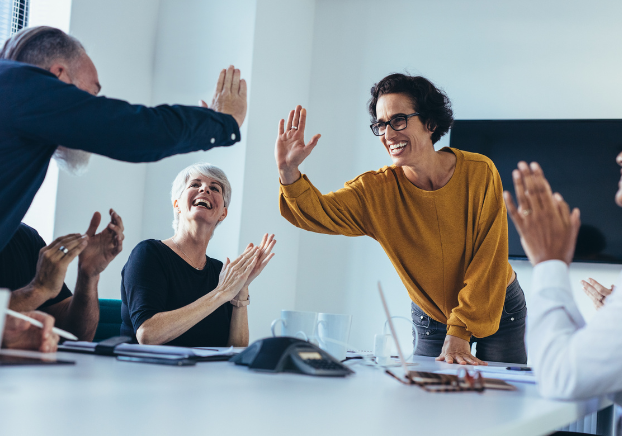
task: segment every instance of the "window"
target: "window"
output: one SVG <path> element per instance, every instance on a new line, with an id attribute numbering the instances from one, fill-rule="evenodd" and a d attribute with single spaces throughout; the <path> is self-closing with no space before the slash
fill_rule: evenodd
<path id="1" fill-rule="evenodd" d="M 11 35 L 17 32 L 23 28 L 28 26 L 28 18 L 29 0 L 14 0 L 13 3 L 11 25 Z"/>
<path id="2" fill-rule="evenodd" d="M 30 0 L 0 0 L 0 43 L 2 43 L 12 35 L 28 25 L 29 8 Z"/>

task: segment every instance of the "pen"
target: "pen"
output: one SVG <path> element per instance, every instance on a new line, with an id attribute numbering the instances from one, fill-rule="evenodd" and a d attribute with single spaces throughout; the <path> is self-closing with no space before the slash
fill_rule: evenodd
<path id="1" fill-rule="evenodd" d="M 532 371 L 532 368 L 530 367 L 506 367 L 507 370 L 516 371 Z"/>
<path id="2" fill-rule="evenodd" d="M 7 314 L 20 319 L 24 320 L 37 327 L 43 328 L 43 324 L 39 321 L 29 317 L 20 313 L 7 308 L 6 311 Z M 61 329 L 54 327 L 52 331 L 62 337 L 71 340 L 77 341 L 79 339 L 74 335 Z"/>

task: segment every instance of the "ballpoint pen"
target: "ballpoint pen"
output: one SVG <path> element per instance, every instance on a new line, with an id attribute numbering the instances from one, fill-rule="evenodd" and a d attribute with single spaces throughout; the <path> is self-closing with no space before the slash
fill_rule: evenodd
<path id="1" fill-rule="evenodd" d="M 43 328 L 43 324 L 39 321 L 29 317 L 21 313 L 12 310 L 7 308 L 6 311 L 7 314 L 20 319 L 24 320 L 37 327 Z M 58 328 L 54 327 L 52 331 L 62 337 L 71 340 L 76 341 L 79 339 L 73 334 Z"/>

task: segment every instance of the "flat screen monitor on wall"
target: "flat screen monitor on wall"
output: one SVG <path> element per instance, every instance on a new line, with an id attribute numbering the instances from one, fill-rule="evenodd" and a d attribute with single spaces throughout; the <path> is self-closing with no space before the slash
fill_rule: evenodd
<path id="1" fill-rule="evenodd" d="M 620 178 L 620 168 L 616 163 L 615 158 L 622 150 L 622 120 L 456 120 L 451 130 L 450 145 L 458 149 L 483 154 L 492 160 L 500 173 L 504 189 L 514 194 L 511 172 L 521 160 L 529 162 L 536 161 L 541 165 L 553 191 L 560 192 L 571 207 L 578 207 L 581 211 L 581 226 L 573 261 L 581 262 L 622 263 L 622 209 L 613 202 Z M 512 221 L 508 219 L 509 223 L 509 257 L 516 259 L 527 259 Z"/>

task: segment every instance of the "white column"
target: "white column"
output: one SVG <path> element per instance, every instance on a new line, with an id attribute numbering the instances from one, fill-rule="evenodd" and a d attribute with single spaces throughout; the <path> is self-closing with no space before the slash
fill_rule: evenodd
<path id="1" fill-rule="evenodd" d="M 258 243 L 264 233 L 274 233 L 278 242 L 275 248 L 276 256 L 252 286 L 250 290 L 252 302 L 249 312 L 251 340 L 269 335 L 270 320 L 279 316 L 281 309 L 294 309 L 296 300 L 296 279 L 298 267 L 298 242 L 300 231 L 280 217 L 278 206 L 279 180 L 274 158 L 274 148 L 279 118 L 287 118 L 288 112 L 298 104 L 307 106 L 309 97 L 315 1 L 309 0 L 292 2 L 284 0 L 258 0 L 257 5 L 253 52 L 252 77 L 253 84 L 249 102 L 248 123 L 248 140 L 244 178 L 244 194 L 240 227 L 239 251 L 250 242 Z"/>

